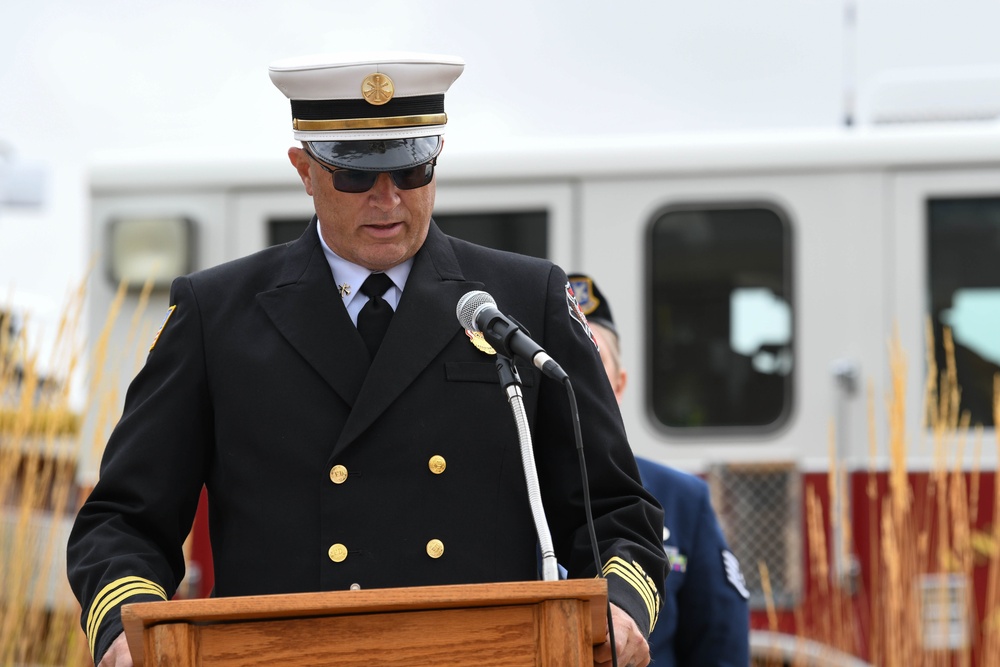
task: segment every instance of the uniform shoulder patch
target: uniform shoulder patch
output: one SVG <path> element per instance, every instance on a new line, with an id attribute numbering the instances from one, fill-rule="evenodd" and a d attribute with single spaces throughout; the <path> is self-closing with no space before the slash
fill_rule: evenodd
<path id="1" fill-rule="evenodd" d="M 567 304 L 571 318 L 579 324 L 598 350 L 599 348 L 597 341 L 590 327 L 586 317 L 576 297 L 573 285 L 568 281 L 565 286 Z"/>
<path id="2" fill-rule="evenodd" d="M 733 553 L 725 549 L 721 551 L 721 556 L 726 579 L 741 596 L 745 599 L 749 599 L 750 593 L 746 587 L 746 583 L 740 567 L 739 561 Z"/>
<path id="3" fill-rule="evenodd" d="M 577 302 L 580 308 L 584 314 L 589 315 L 593 313 L 601 303 L 593 288 L 593 283 L 591 278 L 583 276 L 569 280 Z"/>
<path id="4" fill-rule="evenodd" d="M 164 329 L 176 308 L 176 305 L 171 305 L 168 309 L 166 314 L 151 343 L 149 350 L 151 352 L 156 345 Z"/>

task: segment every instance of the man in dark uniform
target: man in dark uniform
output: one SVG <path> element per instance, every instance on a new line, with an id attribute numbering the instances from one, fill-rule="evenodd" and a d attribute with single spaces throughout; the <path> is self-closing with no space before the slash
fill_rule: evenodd
<path id="1" fill-rule="evenodd" d="M 479 247 L 444 235 L 430 219 L 435 195 L 434 167 L 443 142 L 445 92 L 465 67 L 458 58 L 397 53 L 296 59 L 271 65 L 271 79 L 291 101 L 296 146 L 288 154 L 318 214 L 299 240 L 174 280 L 167 314 L 142 369 L 129 388 L 123 416 L 106 446 L 99 481 L 76 519 L 68 549 L 68 568 L 94 658 L 102 665 L 131 665 L 120 619 L 121 604 L 171 598 L 185 571 L 182 551 L 203 485 L 208 493 L 216 595 L 225 596 L 538 579 L 537 537 L 529 506 L 515 423 L 500 388 L 492 348 L 457 323 L 456 304 L 468 291 L 485 290 L 561 364 L 574 386 L 588 461 L 590 494 L 602 573 L 597 572 L 585 517 L 576 453 L 566 388 L 529 367 L 521 371 L 543 500 L 557 556 L 572 577 L 606 576 L 618 659 L 621 666 L 648 664 L 648 634 L 656 623 L 666 564 L 657 533 L 662 511 L 642 487 L 612 393 L 563 271 L 549 262 Z M 611 645 L 595 647 L 596 662 L 610 664 Z"/>
<path id="2" fill-rule="evenodd" d="M 672 569 L 666 581 L 662 617 L 649 639 L 651 657 L 655 666 L 726 667 L 746 667 L 749 663 L 749 596 L 738 561 L 729 549 L 710 501 L 708 485 L 700 478 L 636 456 L 643 483 L 664 508 L 663 545 Z M 617 399 L 621 402 L 628 378 L 621 361 L 619 339 L 608 301 L 588 275 L 572 274 L 569 278 L 579 304 L 599 344 L 606 371 Z"/>

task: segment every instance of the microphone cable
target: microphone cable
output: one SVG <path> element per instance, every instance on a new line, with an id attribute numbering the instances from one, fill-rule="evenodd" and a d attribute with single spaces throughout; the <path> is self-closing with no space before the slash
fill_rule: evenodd
<path id="1" fill-rule="evenodd" d="M 597 574 L 597 578 L 607 579 L 604 575 L 600 560 L 600 554 L 598 550 L 596 533 L 592 513 L 589 488 L 589 481 L 586 466 L 578 408 L 571 382 L 567 376 L 563 381 L 569 402 L 576 446 L 581 474 L 586 520 Z M 617 653 L 611 608 L 610 596 L 607 600 L 606 614 L 613 667 L 618 667 Z"/>

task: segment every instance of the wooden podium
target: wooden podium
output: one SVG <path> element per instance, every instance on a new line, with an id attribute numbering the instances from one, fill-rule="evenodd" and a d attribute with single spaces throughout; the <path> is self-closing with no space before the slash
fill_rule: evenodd
<path id="1" fill-rule="evenodd" d="M 593 645 L 604 642 L 606 631 L 607 583 L 603 578 L 363 590 L 136 603 L 123 606 L 121 618 L 136 667 L 196 667 L 246 667 L 254 665 L 337 666 L 365 665 L 398 666 L 430 665 L 588 667 L 593 664 Z"/>

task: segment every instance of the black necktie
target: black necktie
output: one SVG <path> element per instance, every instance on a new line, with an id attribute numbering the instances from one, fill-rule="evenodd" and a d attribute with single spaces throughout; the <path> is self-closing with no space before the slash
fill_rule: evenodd
<path id="1" fill-rule="evenodd" d="M 373 273 L 365 280 L 360 289 L 361 293 L 369 297 L 369 301 L 364 305 L 359 314 L 357 324 L 358 330 L 370 353 L 370 357 L 374 359 L 393 315 L 393 308 L 381 297 L 393 284 L 392 280 L 384 273 Z"/>

